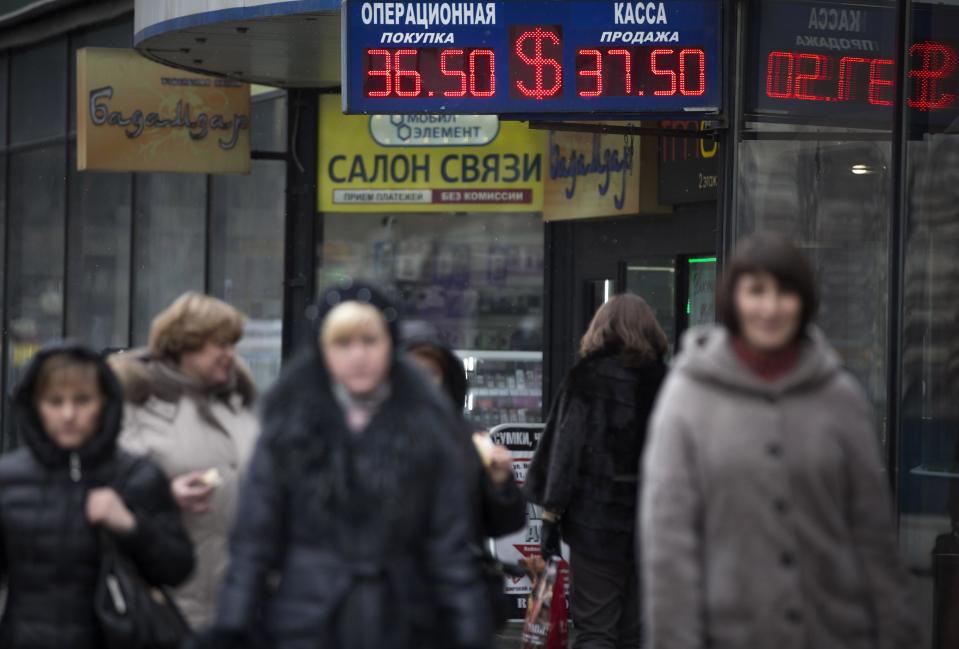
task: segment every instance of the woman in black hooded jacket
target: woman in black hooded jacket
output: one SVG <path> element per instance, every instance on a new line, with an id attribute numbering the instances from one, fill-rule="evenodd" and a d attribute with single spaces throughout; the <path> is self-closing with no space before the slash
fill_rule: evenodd
<path id="1" fill-rule="evenodd" d="M 32 361 L 16 391 L 13 404 L 23 447 L 0 458 L 0 570 L 8 585 L 7 603 L 0 626 L 0 649 L 100 649 L 102 644 L 93 605 L 99 566 L 98 530 L 112 535 L 119 549 L 132 559 L 143 577 L 154 585 L 175 585 L 185 580 L 193 569 L 193 550 L 169 490 L 167 477 L 149 460 L 134 457 L 117 449 L 123 403 L 122 391 L 113 374 L 96 353 L 75 344 L 44 348 Z"/>

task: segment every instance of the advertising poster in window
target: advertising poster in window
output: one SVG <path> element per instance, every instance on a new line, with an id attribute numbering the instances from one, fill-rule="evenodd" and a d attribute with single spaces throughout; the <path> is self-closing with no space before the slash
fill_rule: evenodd
<path id="1" fill-rule="evenodd" d="M 544 428 L 543 424 L 505 424 L 491 429 L 491 437 L 495 443 L 505 446 L 513 454 L 513 467 L 517 482 L 522 486 L 525 480 L 530 464 Z M 527 505 L 527 525 L 525 529 L 512 535 L 495 540 L 495 555 L 501 562 L 514 565 L 523 559 L 539 556 L 542 521 L 542 508 L 532 504 Z M 524 619 L 529 596 L 532 591 L 532 581 L 527 577 L 518 578 L 507 576 L 505 586 L 506 593 L 515 607 L 511 615 L 512 619 Z M 568 558 L 568 548 L 563 544 L 563 556 Z M 562 567 L 566 567 L 565 560 Z"/>
<path id="2" fill-rule="evenodd" d="M 474 212 L 539 212 L 543 210 L 544 138 L 543 132 L 529 130 L 523 123 L 502 122 L 494 115 L 391 115 L 343 116 L 339 96 L 325 95 L 320 98 L 318 209 L 323 212 L 437 212 L 467 211 Z M 416 269 L 411 266 L 408 272 L 416 274 Z"/>

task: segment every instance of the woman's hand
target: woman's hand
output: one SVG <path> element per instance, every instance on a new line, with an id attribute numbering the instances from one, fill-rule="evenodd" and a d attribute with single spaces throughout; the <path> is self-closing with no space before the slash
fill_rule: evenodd
<path id="1" fill-rule="evenodd" d="M 101 525 L 111 531 L 120 534 L 132 532 L 136 527 L 136 518 L 113 488 L 97 488 L 89 491 L 86 503 L 86 514 L 88 522 L 92 525 Z"/>
<path id="2" fill-rule="evenodd" d="M 495 445 L 490 455 L 490 462 L 487 469 L 490 478 L 496 487 L 500 487 L 506 484 L 513 479 L 513 466 L 512 455 L 508 449 L 500 445 Z"/>
<path id="3" fill-rule="evenodd" d="M 171 492 L 180 509 L 188 513 L 199 514 L 212 512 L 212 498 L 216 487 L 205 481 L 205 471 L 193 471 L 176 477 L 171 482 Z"/>

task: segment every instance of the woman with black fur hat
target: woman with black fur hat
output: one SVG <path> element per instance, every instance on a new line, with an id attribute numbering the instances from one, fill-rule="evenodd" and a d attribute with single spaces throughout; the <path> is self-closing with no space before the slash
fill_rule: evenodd
<path id="1" fill-rule="evenodd" d="M 241 511 L 231 539 L 232 556 L 213 629 L 198 639 L 199 647 L 237 647 L 250 640 L 256 629 L 265 633 L 264 643 L 277 649 L 432 649 L 488 647 L 492 636 L 490 618 L 475 559 L 469 553 L 470 524 L 460 459 L 449 433 L 456 423 L 452 409 L 412 366 L 396 355 L 397 310 L 371 287 L 355 284 L 327 290 L 320 302 L 318 344 L 290 366 L 264 401 L 263 428 L 241 496 Z"/>
<path id="2" fill-rule="evenodd" d="M 0 628 L 0 647 L 7 649 L 99 649 L 104 645 L 94 607 L 99 571 L 99 534 L 111 535 L 118 549 L 131 559 L 144 579 L 154 585 L 178 585 L 188 577 L 193 567 L 193 550 L 165 476 L 150 460 L 129 455 L 117 448 L 123 405 L 122 391 L 112 372 L 95 352 L 77 345 L 65 344 L 44 348 L 32 361 L 17 388 L 13 401 L 22 447 L 0 458 L 0 573 L 7 585 L 7 600 Z"/>

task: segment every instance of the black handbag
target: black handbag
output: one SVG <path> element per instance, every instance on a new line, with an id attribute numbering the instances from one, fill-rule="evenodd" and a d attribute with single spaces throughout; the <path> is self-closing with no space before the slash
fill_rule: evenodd
<path id="1" fill-rule="evenodd" d="M 167 591 L 163 588 L 150 585 L 140 575 L 134 564 L 116 545 L 109 533 L 100 531 L 100 565 L 94 603 L 94 608 L 100 627 L 103 646 L 107 649 L 178 649 L 192 635 L 189 626 Z"/>

